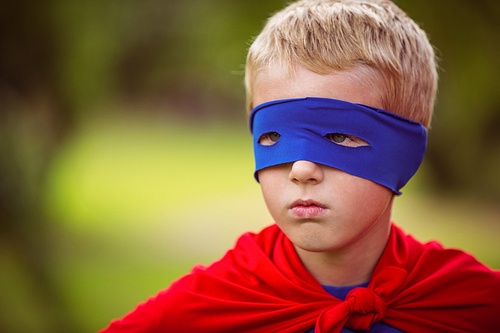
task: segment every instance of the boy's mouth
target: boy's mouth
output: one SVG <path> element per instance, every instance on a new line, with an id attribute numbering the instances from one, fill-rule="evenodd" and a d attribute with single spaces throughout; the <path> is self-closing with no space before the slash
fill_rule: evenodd
<path id="1" fill-rule="evenodd" d="M 313 200 L 304 200 L 300 199 L 293 202 L 290 206 L 289 210 L 291 214 L 299 218 L 304 219 L 308 219 L 312 218 L 317 217 L 323 214 L 327 211 L 327 208 L 323 205 Z"/>

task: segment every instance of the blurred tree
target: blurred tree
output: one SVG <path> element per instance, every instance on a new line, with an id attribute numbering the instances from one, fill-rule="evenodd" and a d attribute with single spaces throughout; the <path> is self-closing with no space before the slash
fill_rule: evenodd
<path id="1" fill-rule="evenodd" d="M 474 197 L 496 202 L 500 199 L 500 123 L 500 64 L 498 60 L 500 55 L 500 3 L 492 0 L 462 0 L 458 1 L 444 0 L 439 1 L 423 0 L 418 2 L 401 0 L 399 3 L 417 22 L 421 22 L 437 49 L 441 68 L 439 89 L 435 115 L 433 121 L 426 161 L 431 175 L 434 188 L 439 191 Z"/>
<path id="2" fill-rule="evenodd" d="M 41 332 L 48 331 L 62 332 L 75 331 L 70 321 L 63 298 L 51 274 L 51 251 L 46 220 L 43 213 L 42 193 L 44 176 L 58 145 L 72 126 L 72 115 L 68 110 L 68 105 L 57 77 L 60 46 L 54 38 L 54 26 L 46 5 L 38 2 L 29 2 L 3 1 L 0 5 L 0 206 L 0 242 L 3 248 L 0 254 L 13 253 L 23 272 L 30 277 L 28 288 L 34 291 L 32 302 L 39 304 Z M 12 313 L 5 308 L 1 312 L 5 315 L 0 317 L 0 331 L 12 331 L 5 317 Z M 25 327 L 26 323 L 20 322 L 15 329 L 21 332 Z M 0 299 L 3 306 L 10 300 Z M 8 270 L 1 274 L 10 274 Z"/>

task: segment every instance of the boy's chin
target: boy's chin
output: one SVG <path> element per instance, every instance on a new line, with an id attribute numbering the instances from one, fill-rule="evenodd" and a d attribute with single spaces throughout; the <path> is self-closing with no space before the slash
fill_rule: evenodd
<path id="1" fill-rule="evenodd" d="M 334 233 L 315 222 L 304 222 L 300 227 L 294 230 L 293 228 L 287 228 L 283 231 L 293 244 L 296 249 L 298 248 L 303 251 L 316 253 L 333 252 L 341 249 L 350 243 L 348 239 L 339 232 Z"/>

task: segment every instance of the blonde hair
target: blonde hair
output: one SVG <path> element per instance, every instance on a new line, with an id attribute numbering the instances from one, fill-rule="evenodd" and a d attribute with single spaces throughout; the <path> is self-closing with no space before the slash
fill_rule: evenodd
<path id="1" fill-rule="evenodd" d="M 300 0 L 290 5 L 270 18 L 264 28 L 251 45 L 247 56 L 245 82 L 247 94 L 247 112 L 252 109 L 252 92 L 259 73 L 273 64 L 283 66 L 291 73 L 295 64 L 322 75 L 330 74 L 336 71 L 348 71 L 359 68 L 373 78 L 369 73 L 374 73 L 379 79 L 371 82 L 383 82 L 384 87 L 374 87 L 382 92 L 381 101 L 384 109 L 421 123 L 429 128 L 432 115 L 437 84 L 437 73 L 434 51 L 424 31 L 400 9 L 389 0 Z"/>

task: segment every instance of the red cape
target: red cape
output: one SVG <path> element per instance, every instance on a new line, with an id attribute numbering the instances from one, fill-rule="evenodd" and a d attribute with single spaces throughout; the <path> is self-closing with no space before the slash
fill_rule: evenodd
<path id="1" fill-rule="evenodd" d="M 444 249 L 436 242 L 422 244 L 393 224 L 389 242 L 373 273 L 370 283 L 367 288 L 355 288 L 348 295 L 345 301 L 341 301 L 328 294 L 301 264 L 292 244 L 277 226 L 273 225 L 258 234 L 247 233 L 240 238 L 235 247 L 220 260 L 207 267 L 198 266 L 189 274 L 176 281 L 167 289 L 143 303 L 121 320 L 113 321 L 104 332 L 304 332 L 316 325 L 316 333 L 339 332 L 343 326 L 358 330 L 368 330 L 371 324 L 380 320 L 403 331 L 411 332 L 497 332 L 500 328 L 500 272 L 493 271 L 477 261 L 470 255 L 458 250 Z"/>

